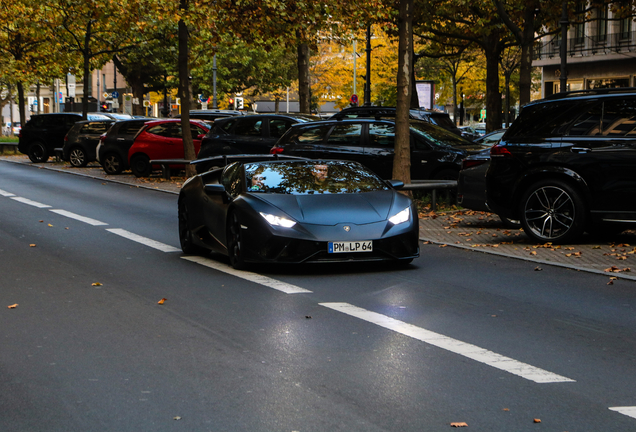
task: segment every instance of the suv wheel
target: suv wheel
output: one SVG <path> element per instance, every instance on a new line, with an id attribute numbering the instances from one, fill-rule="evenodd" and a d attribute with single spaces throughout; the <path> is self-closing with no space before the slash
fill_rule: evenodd
<path id="1" fill-rule="evenodd" d="M 70 150 L 69 156 L 69 160 L 71 165 L 75 167 L 82 167 L 86 166 L 87 162 L 86 153 L 81 147 L 75 147 Z"/>
<path id="2" fill-rule="evenodd" d="M 532 239 L 539 242 L 567 243 L 578 237 L 583 233 L 585 225 L 585 206 L 579 194 L 574 188 L 564 181 L 554 179 L 552 180 L 544 180 L 534 183 L 524 194 L 521 203 L 521 224 L 526 234 Z"/>
<path id="3" fill-rule="evenodd" d="M 103 163 L 102 165 L 103 169 L 107 174 L 111 175 L 115 175 L 120 174 L 123 170 L 123 159 L 117 153 L 111 153 L 106 155 L 103 159 Z"/>
<path id="4" fill-rule="evenodd" d="M 41 142 L 37 142 L 30 145 L 28 149 L 28 156 L 30 160 L 34 163 L 43 163 L 47 161 L 49 157 L 48 152 L 45 146 Z"/>
<path id="5" fill-rule="evenodd" d="M 136 177 L 147 177 L 150 175 L 151 171 L 150 159 L 144 154 L 139 154 L 130 159 L 130 168 L 133 173 Z"/>

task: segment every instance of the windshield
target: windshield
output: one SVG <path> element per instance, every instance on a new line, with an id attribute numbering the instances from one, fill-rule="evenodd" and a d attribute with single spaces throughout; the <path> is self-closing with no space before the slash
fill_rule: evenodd
<path id="1" fill-rule="evenodd" d="M 412 121 L 410 124 L 411 131 L 424 138 L 431 143 L 436 145 L 457 146 L 462 146 L 469 145 L 470 142 L 461 137 L 441 128 L 425 122 L 417 121 Z"/>
<path id="2" fill-rule="evenodd" d="M 338 194 L 357 193 L 388 190 L 388 186 L 381 179 L 358 163 L 343 161 L 294 161 L 279 163 L 253 163 L 245 164 L 245 174 L 248 192 L 289 194 L 296 195 L 323 194 Z"/>

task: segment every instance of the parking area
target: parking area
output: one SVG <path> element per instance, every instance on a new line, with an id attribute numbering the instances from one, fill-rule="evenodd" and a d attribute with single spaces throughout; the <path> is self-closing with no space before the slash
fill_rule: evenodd
<path id="1" fill-rule="evenodd" d="M 420 214 L 420 238 L 424 243 L 441 247 L 455 247 L 485 253 L 521 259 L 536 263 L 535 270 L 540 271 L 542 265 L 553 265 L 600 274 L 607 275 L 609 284 L 615 278 L 636 280 L 636 235 L 636 231 L 626 231 L 612 238 L 600 239 L 584 236 L 579 243 L 567 245 L 538 244 L 531 242 L 522 230 L 506 228 L 497 216 L 485 212 L 465 211 L 433 212 Z M 149 178 L 137 178 L 129 172 L 114 176 L 107 175 L 98 163 L 92 163 L 83 168 L 73 168 L 68 162 L 50 162 L 33 165 L 25 155 L 0 156 L 0 160 L 31 165 L 46 169 L 51 169 L 128 185 L 173 193 L 177 194 L 185 178 L 181 177 L 173 177 L 169 180 L 162 178 L 160 172 L 153 173 Z"/>

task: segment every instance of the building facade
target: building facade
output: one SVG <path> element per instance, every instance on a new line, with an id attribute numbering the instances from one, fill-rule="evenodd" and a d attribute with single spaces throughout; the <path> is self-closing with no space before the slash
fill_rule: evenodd
<path id="1" fill-rule="evenodd" d="M 578 3 L 575 13 L 578 22 L 570 23 L 567 40 L 567 91 L 604 88 L 631 87 L 636 86 L 636 38 L 633 17 L 621 18 L 607 6 L 588 11 L 585 3 Z M 542 98 L 560 92 L 560 57 L 561 37 L 560 33 L 544 37 L 534 48 L 533 66 L 542 68 Z"/>

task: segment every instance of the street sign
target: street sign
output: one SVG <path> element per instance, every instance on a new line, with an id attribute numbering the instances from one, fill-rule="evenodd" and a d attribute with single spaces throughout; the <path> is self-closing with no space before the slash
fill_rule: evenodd
<path id="1" fill-rule="evenodd" d="M 112 97 L 116 99 L 117 98 L 119 97 L 119 93 L 117 91 L 113 91 L 112 93 Z"/>
<path id="2" fill-rule="evenodd" d="M 69 81 L 68 86 L 68 96 L 71 97 L 75 97 L 76 95 L 76 83 L 70 83 Z"/>
<path id="3" fill-rule="evenodd" d="M 104 99 L 108 98 L 110 96 L 109 93 L 105 92 L 104 92 L 102 96 L 103 96 Z"/>
<path id="4" fill-rule="evenodd" d="M 350 99 L 350 102 L 354 104 L 357 104 L 359 101 L 358 96 L 357 94 L 353 94 Z"/>

